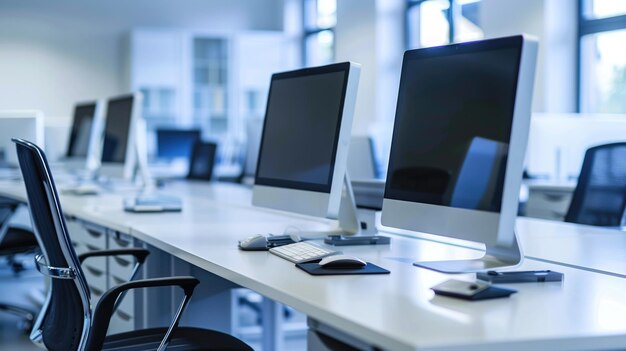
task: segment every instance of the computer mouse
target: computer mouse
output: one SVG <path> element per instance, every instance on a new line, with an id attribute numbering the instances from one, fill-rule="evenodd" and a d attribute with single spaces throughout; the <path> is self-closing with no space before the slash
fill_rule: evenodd
<path id="1" fill-rule="evenodd" d="M 360 259 L 353 256 L 345 255 L 334 255 L 323 258 L 318 264 L 324 268 L 341 268 L 345 269 L 354 268 L 360 268 L 366 266 L 366 262 Z"/>
<path id="2" fill-rule="evenodd" d="M 268 250 L 268 245 L 267 241 L 266 236 L 261 234 L 257 234 L 249 237 L 243 240 L 239 241 L 239 248 L 243 250 Z"/>

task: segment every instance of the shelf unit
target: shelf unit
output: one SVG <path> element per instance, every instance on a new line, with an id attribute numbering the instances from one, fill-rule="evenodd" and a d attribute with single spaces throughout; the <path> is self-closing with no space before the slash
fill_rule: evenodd
<path id="1" fill-rule="evenodd" d="M 201 128 L 203 139 L 219 142 L 217 161 L 220 165 L 241 164 L 245 147 L 245 127 L 248 120 L 263 118 L 271 74 L 298 67 L 299 61 L 298 40 L 288 37 L 282 32 L 263 31 L 226 33 L 196 30 L 154 29 L 143 28 L 131 31 L 130 50 L 130 89 L 142 91 L 144 95 L 144 114 L 149 131 L 149 152 L 155 150 L 156 143 L 153 131 L 159 127 Z"/>

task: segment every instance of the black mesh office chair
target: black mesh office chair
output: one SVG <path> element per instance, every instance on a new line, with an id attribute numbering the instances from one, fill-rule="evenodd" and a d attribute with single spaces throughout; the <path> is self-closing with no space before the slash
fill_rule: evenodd
<path id="1" fill-rule="evenodd" d="M 0 256 L 6 258 L 14 273 L 18 273 L 25 268 L 19 261 L 15 260 L 15 256 L 19 254 L 33 252 L 38 249 L 38 244 L 36 239 L 30 228 L 26 228 L 21 226 L 11 225 L 11 218 L 18 209 L 19 203 L 10 199 L 0 198 Z"/>
<path id="2" fill-rule="evenodd" d="M 34 253 L 38 248 L 38 244 L 32 232 L 28 229 L 11 225 L 11 218 L 20 204 L 10 199 L 0 198 L 0 257 L 5 257 L 11 269 L 16 275 L 24 269 L 23 264 L 15 258 L 16 255 L 24 253 Z M 7 312 L 22 318 L 24 330 L 30 330 L 36 313 L 37 312 L 28 307 L 4 302 L 0 302 L 0 311 Z"/>
<path id="3" fill-rule="evenodd" d="M 565 218 L 566 222 L 599 226 L 619 226 L 626 202 L 626 143 L 613 143 L 590 148 L 586 151 L 578 183 L 574 192 L 571 203 Z"/>
<path id="4" fill-rule="evenodd" d="M 193 146 L 190 162 L 189 171 L 186 179 L 201 180 L 211 180 L 212 176 L 217 148 L 217 143 L 197 141 Z"/>
<path id="5" fill-rule="evenodd" d="M 196 328 L 178 327 L 178 322 L 191 297 L 198 280 L 192 277 L 172 277 L 131 281 L 112 288 L 103 295 L 92 312 L 89 291 L 80 263 L 89 257 L 102 256 L 129 255 L 135 256 L 139 266 L 149 253 L 142 249 L 111 250 L 90 252 L 78 257 L 72 246 L 54 182 L 44 153 L 39 147 L 25 140 L 13 139 L 16 144 L 18 157 L 26 189 L 31 216 L 42 253 L 35 258 L 38 270 L 52 279 L 47 300 L 37 318 L 30 339 L 51 351 L 96 350 L 163 350 L 167 347 L 178 350 L 252 350 L 248 345 L 230 335 L 215 331 Z M 184 298 L 169 328 L 154 328 L 107 336 L 106 334 L 112 314 L 126 292 L 132 289 L 178 285 L 184 292 Z"/>

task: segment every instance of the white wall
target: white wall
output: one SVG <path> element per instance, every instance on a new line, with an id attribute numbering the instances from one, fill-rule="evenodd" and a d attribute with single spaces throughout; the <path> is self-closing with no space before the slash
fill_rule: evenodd
<path id="1" fill-rule="evenodd" d="M 0 5 L 0 109 L 41 109 L 49 118 L 62 118 L 64 123 L 68 123 L 73 104 L 77 101 L 119 94 L 128 90 L 128 32 L 135 27 L 160 27 L 193 28 L 225 31 L 250 30 L 281 30 L 283 25 L 283 0 L 175 0 L 111 0 L 101 1 L 67 0 L 50 1 L 46 0 L 3 0 Z"/>
<path id="2" fill-rule="evenodd" d="M 362 135 L 367 134 L 369 125 L 376 119 L 376 87 L 377 69 L 376 54 L 378 47 L 376 40 L 376 0 L 339 0 L 337 4 L 337 24 L 335 30 L 336 35 L 335 40 L 335 58 L 337 62 L 348 61 L 354 61 L 362 65 L 353 126 L 353 134 Z"/>
<path id="3" fill-rule="evenodd" d="M 544 85 L 545 97 L 544 112 L 577 112 L 577 75 L 578 23 L 577 2 L 569 0 L 545 0 L 544 8 L 545 14 L 545 35 L 542 43 L 545 48 Z"/>
<path id="4" fill-rule="evenodd" d="M 336 35 L 336 61 L 355 61 L 362 65 L 361 77 L 353 130 L 353 134 L 360 135 L 368 134 L 376 124 L 393 122 L 394 117 L 402 58 L 404 50 L 404 0 L 338 0 Z"/>
<path id="5" fill-rule="evenodd" d="M 489 38 L 524 33 L 536 36 L 540 41 L 533 102 L 533 112 L 573 112 L 576 108 L 576 58 L 577 24 L 576 1 L 566 0 L 482 0 L 480 18 L 486 37 Z"/>
<path id="6" fill-rule="evenodd" d="M 540 39 L 544 37 L 544 0 L 483 0 L 481 4 L 480 13 L 480 19 L 486 38 L 500 37 L 524 33 L 532 35 Z M 533 103 L 533 111 L 544 111 L 544 59 L 546 47 L 540 43 L 537 64 Z"/>

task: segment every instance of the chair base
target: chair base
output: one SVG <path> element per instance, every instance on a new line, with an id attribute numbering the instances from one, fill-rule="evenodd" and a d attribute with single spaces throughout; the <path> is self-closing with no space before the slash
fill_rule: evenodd
<path id="1" fill-rule="evenodd" d="M 28 334 L 32 328 L 34 321 L 36 313 L 35 311 L 32 311 L 27 308 L 19 306 L 2 303 L 0 303 L 0 311 L 10 313 L 23 319 L 20 323 L 20 328 Z"/>

